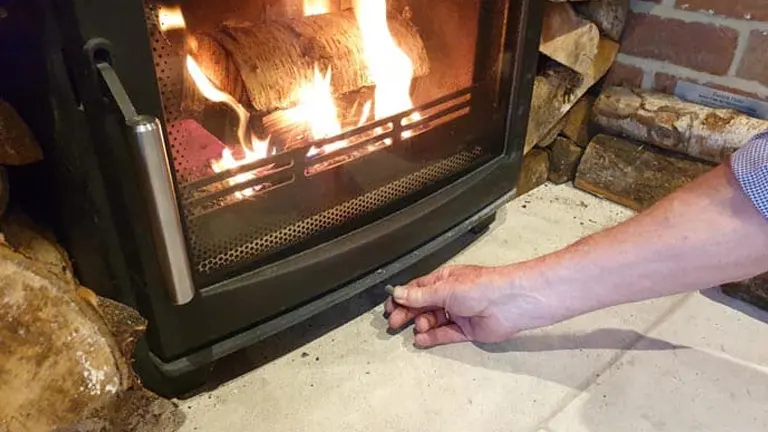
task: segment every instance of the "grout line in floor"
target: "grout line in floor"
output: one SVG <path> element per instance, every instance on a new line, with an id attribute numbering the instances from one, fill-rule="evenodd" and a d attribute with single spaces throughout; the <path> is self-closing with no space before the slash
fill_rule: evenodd
<path id="1" fill-rule="evenodd" d="M 688 293 L 673 304 L 646 328 L 641 331 L 639 336 L 635 337 L 629 342 L 602 367 L 571 392 L 564 396 L 553 412 L 533 428 L 534 431 L 540 431 L 553 432 L 549 427 L 550 422 L 564 411 L 568 406 L 580 396 L 594 386 L 598 379 L 613 368 L 617 363 L 652 332 L 668 321 L 671 316 L 679 310 L 694 297 L 697 293 Z"/>

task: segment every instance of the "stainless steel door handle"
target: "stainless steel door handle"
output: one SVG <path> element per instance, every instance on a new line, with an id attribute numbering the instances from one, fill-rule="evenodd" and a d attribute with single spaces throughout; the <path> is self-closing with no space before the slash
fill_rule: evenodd
<path id="1" fill-rule="evenodd" d="M 98 62 L 97 68 L 123 114 L 140 170 L 142 191 L 150 211 L 153 242 L 167 288 L 172 301 L 175 305 L 182 305 L 191 301 L 195 295 L 195 291 L 181 219 L 179 212 L 170 164 L 167 154 L 161 122 L 155 117 L 137 114 L 131 102 L 113 68 L 107 62 Z"/>

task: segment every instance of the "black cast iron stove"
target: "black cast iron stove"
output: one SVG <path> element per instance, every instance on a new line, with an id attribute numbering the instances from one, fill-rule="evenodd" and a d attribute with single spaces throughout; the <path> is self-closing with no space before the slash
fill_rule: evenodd
<path id="1" fill-rule="evenodd" d="M 58 226 L 83 284 L 104 295 L 135 306 L 151 323 L 137 362 L 141 371 L 148 366 L 172 381 L 370 287 L 378 285 L 461 234 L 491 220 L 499 206 L 513 197 L 518 176 L 540 31 L 540 2 L 528 0 L 131 0 L 42 0 L 10 4 L 42 19 L 38 34 L 44 57 L 49 118 L 40 132 L 53 178 Z"/>

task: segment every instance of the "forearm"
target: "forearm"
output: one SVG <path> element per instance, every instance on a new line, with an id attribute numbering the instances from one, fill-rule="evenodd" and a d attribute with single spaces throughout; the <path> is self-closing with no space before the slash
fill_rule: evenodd
<path id="1" fill-rule="evenodd" d="M 563 250 L 522 265 L 522 271 L 528 275 L 539 295 L 548 303 L 560 305 L 562 319 L 609 306 L 702 289 L 751 277 L 768 270 L 768 222 L 744 193 L 728 166 L 724 165 L 666 198 L 647 211 L 618 226 L 586 238 Z"/>

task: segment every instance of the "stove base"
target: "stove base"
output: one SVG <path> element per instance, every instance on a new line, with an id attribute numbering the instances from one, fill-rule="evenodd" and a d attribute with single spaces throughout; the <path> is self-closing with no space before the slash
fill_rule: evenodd
<path id="1" fill-rule="evenodd" d="M 496 212 L 515 197 L 517 190 L 513 190 L 495 202 L 468 219 L 418 249 L 383 267 L 325 296 L 267 322 L 219 342 L 211 346 L 170 362 L 164 362 L 151 353 L 143 340 L 136 350 L 135 366 L 146 387 L 166 397 L 171 397 L 188 392 L 205 384 L 208 374 L 215 361 L 267 338 L 305 320 L 370 288 L 380 287 L 419 262 L 441 250 L 466 234 L 478 236 L 485 232 L 495 219 Z"/>

